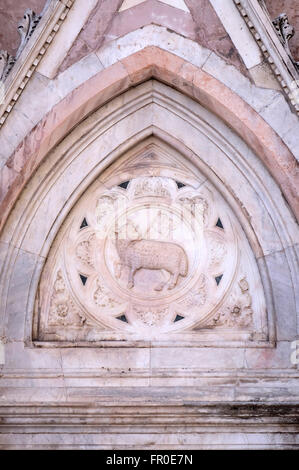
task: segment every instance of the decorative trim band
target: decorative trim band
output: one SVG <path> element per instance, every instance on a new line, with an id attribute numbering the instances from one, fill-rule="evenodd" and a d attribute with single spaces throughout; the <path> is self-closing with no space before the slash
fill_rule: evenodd
<path id="1" fill-rule="evenodd" d="M 272 23 L 267 11 L 260 4 L 258 0 L 233 0 L 252 34 L 256 42 L 260 48 L 265 58 L 268 62 L 277 80 L 281 86 L 291 106 L 299 117 L 299 102 L 298 98 L 299 90 L 299 76 L 298 69 L 293 59 L 279 37 L 276 26 Z"/>
<path id="2" fill-rule="evenodd" d="M 73 5 L 75 0 L 48 0 L 41 14 L 37 15 L 31 10 L 26 10 L 23 20 L 19 24 L 18 28 L 21 36 L 21 42 L 15 57 L 11 56 L 5 51 L 0 51 L 0 61 L 2 58 L 3 64 L 0 63 L 0 72 L 5 89 L 3 102 L 0 108 L 0 130 L 13 108 L 32 75 L 54 38 L 68 14 Z"/>

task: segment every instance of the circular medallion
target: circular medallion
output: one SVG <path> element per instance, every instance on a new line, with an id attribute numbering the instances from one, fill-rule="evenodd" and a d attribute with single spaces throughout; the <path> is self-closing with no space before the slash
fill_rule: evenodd
<path id="1" fill-rule="evenodd" d="M 226 216 L 218 223 L 213 210 L 213 200 L 210 193 L 203 189 L 197 190 L 171 178 L 156 177 L 137 177 L 126 183 L 96 192 L 85 211 L 88 222 L 79 231 L 72 228 L 69 235 L 73 242 L 66 245 L 65 260 L 69 270 L 70 286 L 77 301 L 91 319 L 108 328 L 123 330 L 144 338 L 155 338 L 168 332 L 191 328 L 208 317 L 223 298 L 233 278 L 237 263 L 237 251 L 229 220 Z M 230 262 L 225 261 L 229 256 Z M 69 262 L 75 258 L 76 262 Z"/>

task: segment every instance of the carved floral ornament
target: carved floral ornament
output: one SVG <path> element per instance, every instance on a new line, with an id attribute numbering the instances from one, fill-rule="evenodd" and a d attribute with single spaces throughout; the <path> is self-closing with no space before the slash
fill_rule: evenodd
<path id="1" fill-rule="evenodd" d="M 154 175 L 141 176 L 137 174 L 128 181 L 123 174 L 118 174 L 119 184 L 107 182 L 86 193 L 77 204 L 68 218 L 50 253 L 41 278 L 37 300 L 38 329 L 35 333 L 36 339 L 43 341 L 110 341 L 140 340 L 161 341 L 197 340 L 203 335 L 217 335 L 223 339 L 265 339 L 265 304 L 263 290 L 256 264 L 247 239 L 235 217 L 223 199 L 209 183 L 195 187 L 180 175 L 158 176 Z"/>
<path id="2" fill-rule="evenodd" d="M 18 26 L 18 30 L 20 37 L 20 43 L 17 51 L 16 56 L 12 56 L 6 51 L 0 49 L 0 79 L 5 80 L 19 57 L 36 28 L 44 12 L 48 6 L 49 2 L 48 0 L 42 13 L 38 16 L 32 9 L 27 9 L 24 13 L 23 18 L 19 21 Z"/>
<path id="3" fill-rule="evenodd" d="M 295 34 L 295 30 L 294 28 L 290 23 L 288 17 L 286 13 L 283 13 L 273 20 L 273 24 L 277 33 L 278 36 L 286 51 L 293 63 L 297 70 L 298 72 L 299 70 L 299 62 L 294 59 L 290 50 L 289 42 Z"/>

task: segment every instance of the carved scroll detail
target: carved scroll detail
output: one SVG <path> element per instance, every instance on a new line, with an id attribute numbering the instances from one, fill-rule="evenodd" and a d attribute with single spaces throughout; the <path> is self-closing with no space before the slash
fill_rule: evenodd
<path id="1" fill-rule="evenodd" d="M 19 46 L 15 57 L 11 55 L 6 51 L 2 50 L 0 52 L 0 79 L 4 81 L 6 79 L 13 67 L 26 45 L 36 28 L 42 16 L 43 15 L 36 15 L 35 12 L 30 9 L 26 9 L 22 19 L 18 24 L 18 31 L 20 35 L 21 41 Z"/>
<path id="2" fill-rule="evenodd" d="M 52 0 L 47 0 L 43 9 L 41 13 L 38 15 L 31 9 L 26 9 L 24 13 L 23 18 L 19 21 L 18 26 L 18 31 L 20 35 L 20 43 L 17 52 L 15 56 L 10 55 L 7 51 L 1 50 L 0 53 L 0 80 L 5 80 L 9 74 L 17 60 L 20 56 L 26 45 L 34 32 L 36 28 Z"/>

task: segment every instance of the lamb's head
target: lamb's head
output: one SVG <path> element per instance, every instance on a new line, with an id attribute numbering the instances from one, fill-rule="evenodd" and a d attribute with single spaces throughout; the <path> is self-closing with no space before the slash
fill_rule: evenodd
<path id="1" fill-rule="evenodd" d="M 132 220 L 128 219 L 127 223 L 115 229 L 114 234 L 115 240 L 128 240 L 132 241 L 142 239 L 140 231 L 137 226 Z"/>
<path id="2" fill-rule="evenodd" d="M 128 219 L 126 228 L 127 238 L 131 240 L 138 240 L 142 238 L 141 233 L 141 232 L 136 224 L 130 219 Z"/>

